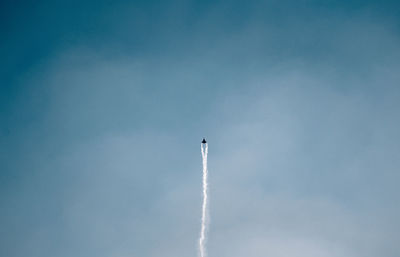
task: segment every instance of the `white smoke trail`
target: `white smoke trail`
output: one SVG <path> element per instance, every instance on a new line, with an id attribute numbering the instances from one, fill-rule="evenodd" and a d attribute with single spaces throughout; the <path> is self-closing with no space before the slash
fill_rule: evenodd
<path id="1" fill-rule="evenodd" d="M 201 149 L 203 165 L 203 198 L 202 211 L 201 228 L 199 242 L 200 253 L 200 257 L 206 257 L 206 251 L 205 246 L 206 240 L 206 236 L 208 221 L 208 190 L 207 192 L 208 186 L 208 176 L 207 161 L 208 149 L 208 145 L 206 142 L 205 144 L 201 144 Z"/>

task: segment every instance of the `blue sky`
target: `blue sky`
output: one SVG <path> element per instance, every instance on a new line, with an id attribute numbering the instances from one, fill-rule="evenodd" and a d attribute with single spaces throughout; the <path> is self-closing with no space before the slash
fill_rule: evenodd
<path id="1" fill-rule="evenodd" d="M 196 256 L 200 225 L 201 197 L 201 165 L 200 142 L 204 135 L 209 141 L 210 203 L 211 223 L 208 244 L 209 256 L 342 257 L 399 256 L 399 218 L 400 117 L 400 72 L 400 6 L 394 1 L 182 1 L 3 1 L 0 5 L 0 205 L 0 255 L 14 257 L 112 256 L 117 257 Z"/>

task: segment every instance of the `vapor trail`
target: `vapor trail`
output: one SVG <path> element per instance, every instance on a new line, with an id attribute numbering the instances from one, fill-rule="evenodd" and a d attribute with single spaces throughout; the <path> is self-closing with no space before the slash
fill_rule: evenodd
<path id="1" fill-rule="evenodd" d="M 201 149 L 203 165 L 203 198 L 202 211 L 201 228 L 199 242 L 200 253 L 200 257 L 206 257 L 206 251 L 205 246 L 206 240 L 206 236 L 208 220 L 207 214 L 208 206 L 208 176 L 207 161 L 208 149 L 208 145 L 207 143 L 201 144 Z"/>

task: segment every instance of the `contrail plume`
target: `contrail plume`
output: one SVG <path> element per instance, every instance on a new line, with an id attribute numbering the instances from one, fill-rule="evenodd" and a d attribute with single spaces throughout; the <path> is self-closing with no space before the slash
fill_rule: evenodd
<path id="1" fill-rule="evenodd" d="M 208 144 L 206 143 L 202 143 L 201 145 L 201 149 L 203 165 L 203 200 L 202 209 L 201 228 L 199 241 L 200 257 L 206 257 L 206 248 L 205 250 L 206 237 L 208 221 L 208 177 L 207 161 L 208 149 Z"/>

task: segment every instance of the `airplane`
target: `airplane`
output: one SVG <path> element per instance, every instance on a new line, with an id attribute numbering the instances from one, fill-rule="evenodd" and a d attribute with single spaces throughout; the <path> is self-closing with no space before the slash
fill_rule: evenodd
<path id="1" fill-rule="evenodd" d="M 204 137 L 201 143 L 204 144 L 206 144 L 207 143 Z"/>

